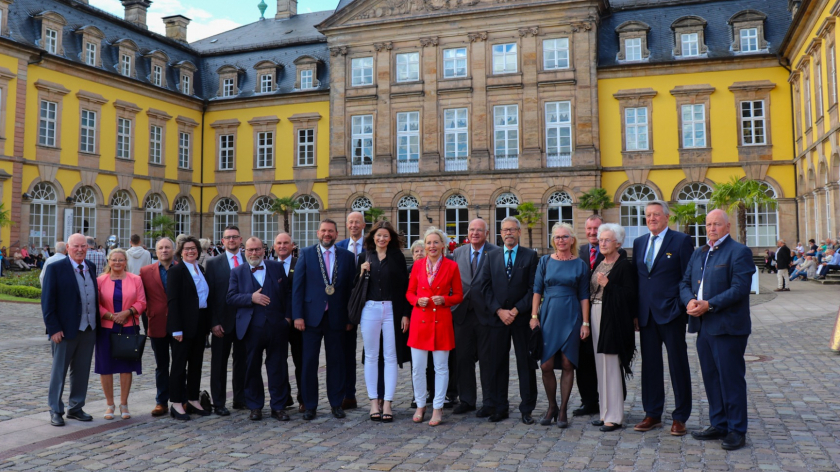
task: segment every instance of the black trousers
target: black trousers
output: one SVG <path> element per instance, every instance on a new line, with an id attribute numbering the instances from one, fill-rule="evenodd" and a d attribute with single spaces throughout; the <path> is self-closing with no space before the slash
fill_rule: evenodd
<path id="1" fill-rule="evenodd" d="M 296 380 L 297 392 L 296 399 L 299 404 L 303 405 L 303 400 L 301 384 L 302 358 L 303 355 L 302 350 L 302 333 L 292 326 L 289 330 L 288 342 L 294 367 L 294 376 Z M 287 379 L 287 385 L 290 396 L 291 394 L 291 387 L 289 382 Z"/>
<path id="2" fill-rule="evenodd" d="M 462 324 L 454 324 L 455 344 L 458 350 L 450 353 L 450 358 L 455 357 L 455 368 L 450 370 L 450 384 L 456 383 L 460 401 L 475 406 L 477 402 L 476 364 L 478 360 L 478 336 L 479 322 L 473 310 L 468 310 Z M 483 406 L 492 407 L 494 406 L 486 393 L 487 389 L 483 388 L 483 397 L 482 402 Z"/>
<path id="3" fill-rule="evenodd" d="M 358 332 L 358 325 L 354 325 L 350 331 L 345 331 L 344 349 L 345 373 L 344 398 L 349 399 L 355 399 L 356 389 L 356 368 L 357 364 L 356 357 L 357 336 Z"/>
<path id="4" fill-rule="evenodd" d="M 199 395 L 205 340 L 204 335 L 188 338 L 184 337 L 180 342 L 174 339 L 171 340 L 172 360 L 170 375 L 170 398 L 173 403 L 184 403 L 188 401 L 199 401 Z"/>
<path id="5" fill-rule="evenodd" d="M 262 375 L 263 357 L 265 353 L 265 364 L 270 396 L 270 410 L 283 410 L 290 395 L 288 373 L 288 336 L 290 328 L 286 321 L 283 319 L 273 323 L 266 322 L 264 326 L 257 326 L 252 322 L 247 331 L 243 340 L 246 352 L 246 376 L 245 399 L 248 410 L 261 409 L 265 406 L 265 386 Z"/>
<path id="6" fill-rule="evenodd" d="M 584 340 L 581 340 L 579 346 L 579 357 L 577 369 L 575 371 L 577 383 L 582 405 L 589 407 L 596 407 L 599 403 L 599 397 L 596 366 L 594 355 L 594 348 L 591 335 Z"/>
<path id="7" fill-rule="evenodd" d="M 168 334 L 162 338 L 150 338 L 156 364 L 155 369 L 156 399 L 156 404 L 166 406 L 170 398 L 170 352 L 170 345 L 172 341 L 172 336 Z"/>
<path id="8" fill-rule="evenodd" d="M 227 332 L 220 338 L 212 334 L 211 347 L 211 355 L 210 390 L 213 406 L 217 408 L 225 406 L 227 394 L 228 362 L 232 351 L 233 355 L 232 377 L 233 403 L 240 404 L 245 404 L 245 397 L 244 393 L 246 365 L 246 355 L 244 343 L 237 339 L 235 331 Z"/>
<path id="9" fill-rule="evenodd" d="M 512 342 L 514 348 L 521 401 L 519 405 L 520 413 L 529 414 L 534 410 L 537 399 L 537 390 L 536 375 L 537 363 L 530 358 L 528 351 L 528 342 L 530 335 L 530 328 L 528 324 L 522 323 L 515 324 L 501 327 L 480 325 L 478 329 L 478 353 L 482 385 L 485 396 L 489 398 L 496 411 L 503 412 L 509 410 L 508 392 L 509 388 L 510 348 Z"/>
<path id="10" fill-rule="evenodd" d="M 319 326 L 306 325 L 305 329 L 302 334 L 303 344 L 302 392 L 306 409 L 313 410 L 317 408 L 319 397 L 318 375 L 319 359 L 322 338 L 326 355 L 326 378 L 327 396 L 331 407 L 340 407 L 342 402 L 345 397 L 344 393 L 345 379 L 344 344 L 346 337 L 346 329 L 331 329 L 329 319 L 329 313 L 326 311 Z"/>
<path id="11" fill-rule="evenodd" d="M 686 321 L 682 316 L 666 324 L 657 324 L 651 315 L 646 326 L 640 328 L 640 348 L 642 359 L 642 404 L 647 416 L 657 418 L 662 416 L 665 402 L 664 367 L 662 349 L 664 343 L 667 352 L 670 375 L 674 394 L 675 408 L 672 414 L 674 420 L 686 422 L 690 416 L 692 404 L 691 379 L 686 340 Z"/>

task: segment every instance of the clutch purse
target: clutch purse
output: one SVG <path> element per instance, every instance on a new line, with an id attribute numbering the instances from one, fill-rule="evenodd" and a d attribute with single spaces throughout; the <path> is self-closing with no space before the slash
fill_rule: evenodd
<path id="1" fill-rule="evenodd" d="M 353 289 L 351 293 L 348 305 L 348 319 L 350 324 L 358 325 L 360 322 L 365 303 L 368 290 L 368 284 L 370 275 L 370 271 L 365 271 L 363 275 Z M 369 258 L 367 256 L 367 252 L 365 252 L 367 261 L 369 262 Z"/>
<path id="2" fill-rule="evenodd" d="M 540 325 L 531 330 L 529 339 L 528 343 L 529 357 L 538 363 L 540 362 L 542 357 L 543 351 L 543 338 Z"/>
<path id="3" fill-rule="evenodd" d="M 147 335 L 139 333 L 135 334 L 123 333 L 123 326 L 120 325 L 120 331 L 110 333 L 111 351 L 112 358 L 127 361 L 140 361 L 144 352 Z"/>

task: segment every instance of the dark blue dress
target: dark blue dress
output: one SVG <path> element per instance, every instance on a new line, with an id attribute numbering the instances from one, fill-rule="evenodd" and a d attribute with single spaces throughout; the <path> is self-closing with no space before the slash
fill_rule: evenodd
<path id="1" fill-rule="evenodd" d="M 590 274 L 589 265 L 578 257 L 569 261 L 553 260 L 549 254 L 541 258 L 537 268 L 534 285 L 534 293 L 542 294 L 543 300 L 539 313 L 544 343 L 541 364 L 552 358 L 561 351 L 572 364 L 578 365 L 580 333 L 582 322 L 581 300 L 589 300 L 590 295 L 589 284 Z"/>
<path id="2" fill-rule="evenodd" d="M 134 372 L 141 375 L 142 365 L 141 361 L 129 361 L 112 358 L 110 336 L 111 332 L 120 332 L 120 325 L 114 323 L 112 328 L 110 329 L 100 327 L 97 331 L 97 336 L 95 350 L 95 374 L 108 375 Z M 114 285 L 113 302 L 114 312 L 122 311 L 123 300 L 122 287 L 122 280 L 115 280 Z M 133 326 L 127 326 L 122 328 L 122 333 L 127 334 L 135 334 L 139 332 L 139 328 L 136 324 Z"/>

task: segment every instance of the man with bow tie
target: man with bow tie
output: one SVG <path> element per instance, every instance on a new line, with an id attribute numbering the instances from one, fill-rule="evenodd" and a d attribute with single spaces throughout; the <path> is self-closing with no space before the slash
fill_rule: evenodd
<path id="1" fill-rule="evenodd" d="M 243 341 L 246 353 L 245 402 L 250 411 L 250 420 L 261 421 L 265 398 L 262 370 L 264 353 L 270 396 L 271 417 L 280 421 L 288 421 L 289 417 L 285 410 L 289 394 L 287 357 L 291 315 L 287 301 L 287 293 L 282 284 L 284 269 L 281 263 L 264 259 L 264 245 L 258 237 L 250 237 L 245 244 L 245 254 L 248 264 L 242 264 L 231 271 L 229 288 L 227 292 L 226 301 L 229 306 L 236 308 L 236 333 L 239 340 Z"/>

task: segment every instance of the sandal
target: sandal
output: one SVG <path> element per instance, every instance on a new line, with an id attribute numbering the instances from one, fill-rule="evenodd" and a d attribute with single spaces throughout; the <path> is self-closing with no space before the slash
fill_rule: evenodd
<path id="1" fill-rule="evenodd" d="M 439 425 L 443 422 L 442 413 L 442 409 L 441 411 L 441 418 L 437 419 L 438 420 L 432 419 L 428 422 L 429 426 L 435 427 Z M 432 416 L 434 417 L 434 412 Z"/>
<path id="2" fill-rule="evenodd" d="M 415 413 L 413 417 L 413 422 L 416 423 L 420 423 L 424 421 L 425 411 L 426 411 L 426 407 L 422 407 L 417 409 L 422 410 L 420 414 Z"/>
<path id="3" fill-rule="evenodd" d="M 376 422 L 381 421 L 383 417 L 383 416 L 380 412 L 370 413 L 370 420 Z"/>
<path id="4" fill-rule="evenodd" d="M 130 419 L 131 415 L 128 409 L 128 405 L 120 405 L 119 407 L 122 419 Z"/>
<path id="5" fill-rule="evenodd" d="M 113 420 L 114 418 L 115 405 L 107 405 L 107 407 L 106 411 L 102 417 L 106 420 Z"/>
<path id="6" fill-rule="evenodd" d="M 392 414 L 383 413 L 381 417 L 381 422 L 384 423 L 389 423 L 393 422 L 393 418 L 394 418 Z"/>

